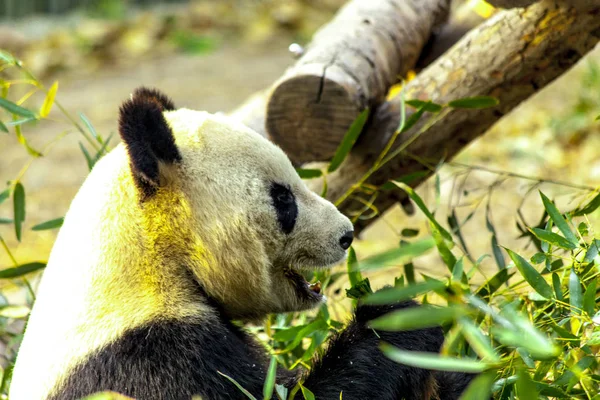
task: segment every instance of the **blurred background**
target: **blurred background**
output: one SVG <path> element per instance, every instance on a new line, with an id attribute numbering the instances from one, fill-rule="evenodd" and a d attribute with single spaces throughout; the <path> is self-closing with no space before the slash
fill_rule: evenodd
<path id="1" fill-rule="evenodd" d="M 117 143 L 116 122 L 118 106 L 140 84 L 159 88 L 173 98 L 177 106 L 219 112 L 230 112 L 250 95 L 271 85 L 295 60 L 289 44 L 307 45 L 313 33 L 333 16 L 344 0 L 127 0 L 2 0 L 0 7 L 0 48 L 15 54 L 47 87 L 59 81 L 57 101 L 78 120 L 81 113 L 104 138 L 114 133 L 110 148 Z M 600 112 L 600 52 L 597 48 L 572 70 L 507 116 L 454 160 L 462 165 L 444 166 L 436 176 L 417 190 L 441 221 L 452 215 L 463 224 L 462 234 L 473 259 L 492 252 L 491 241 L 532 254 L 536 250 L 521 238 L 523 226 L 535 226 L 543 216 L 537 188 L 556 200 L 560 209 L 569 209 L 590 199 L 600 182 L 600 122 L 593 120 Z M 89 170 L 80 146 L 83 139 L 55 106 L 48 119 L 24 128 L 23 133 L 32 149 L 41 149 L 52 143 L 42 157 L 33 159 L 14 135 L 0 134 L 0 181 L 14 180 L 28 166 L 21 179 L 26 189 L 26 215 L 22 242 L 16 240 L 12 225 L 0 225 L 0 233 L 17 262 L 46 261 L 57 230 L 31 231 L 33 225 L 64 216 L 70 202 Z M 428 234 L 426 221 L 418 211 L 411 215 L 397 206 L 366 231 L 356 245 L 359 258 L 393 247 L 405 238 Z M 438 276 L 448 273 L 436 254 L 415 260 L 415 271 Z M 456 6 L 468 7 L 485 18 L 491 14 L 490 7 L 479 1 L 456 1 Z M 483 260 L 480 280 L 496 271 L 499 255 Z M 372 276 L 374 288 L 388 282 L 396 270 Z M 0 204 L 0 217 L 13 218 L 11 201 Z M 0 248 L 0 268 L 12 265 L 8 254 Z M 45 96 L 35 94 L 27 104 L 41 106 Z M 600 227 L 598 213 L 589 217 L 592 226 Z M 331 297 L 345 298 L 344 293 L 333 287 Z M 29 95 L 24 84 L 21 95 Z M 22 88 L 10 87 L 17 93 Z"/>

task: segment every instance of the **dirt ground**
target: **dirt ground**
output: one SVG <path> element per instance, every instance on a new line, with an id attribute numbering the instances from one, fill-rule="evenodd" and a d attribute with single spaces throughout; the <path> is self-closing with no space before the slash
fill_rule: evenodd
<path id="1" fill-rule="evenodd" d="M 115 131 L 118 106 L 139 85 L 155 86 L 169 94 L 178 106 L 215 112 L 231 110 L 251 94 L 270 85 L 294 61 L 286 48 L 290 41 L 282 40 L 258 47 L 230 43 L 222 45 L 212 53 L 199 56 L 178 54 L 149 61 L 134 67 L 110 68 L 88 77 L 68 72 L 54 77 L 61 82 L 57 99 L 74 115 L 83 112 L 93 123 L 97 131 L 105 136 Z M 594 187 L 600 183 L 600 138 L 598 127 L 593 127 L 577 145 L 564 144 L 550 128 L 548 120 L 572 108 L 581 87 L 581 75 L 589 62 L 600 57 L 597 48 L 592 58 L 588 58 L 572 72 L 519 108 L 461 154 L 456 161 L 535 177 Z M 516 212 L 521 208 L 527 221 L 534 225 L 541 216 L 539 197 L 529 180 L 513 178 L 500 182 L 497 174 L 479 171 L 470 171 L 461 190 L 457 190 L 459 169 L 445 167 L 440 174 L 441 198 L 436 200 L 434 185 L 430 182 L 418 190 L 432 208 L 436 208 L 441 221 L 454 205 L 461 220 L 479 205 L 477 211 L 462 231 L 475 259 L 484 254 L 491 254 L 490 235 L 485 224 L 485 205 L 490 186 L 494 186 L 491 203 L 494 222 L 500 244 L 520 250 L 527 242 L 517 241 L 518 232 L 515 227 Z M 20 263 L 47 259 L 56 231 L 33 232 L 28 229 L 35 224 L 64 215 L 72 198 L 87 174 L 87 165 L 77 143 L 83 140 L 77 132 L 71 132 L 46 155 L 34 161 L 23 180 L 27 191 L 27 217 L 23 242 L 18 245 L 10 228 L 0 225 L 0 231 Z M 419 212 L 410 217 L 397 208 L 388 212 L 382 220 L 366 231 L 356 246 L 360 257 L 397 245 L 402 228 L 417 227 L 425 236 L 426 224 Z M 6 181 L 14 178 L 30 157 L 12 135 L 0 135 L 0 180 Z M 26 129 L 25 134 L 35 148 L 69 127 L 66 123 L 44 121 L 37 126 Z M 589 192 L 562 185 L 545 183 L 538 187 L 563 205 L 581 200 Z M 416 262 L 416 269 L 437 275 L 445 273 L 438 256 L 426 256 Z M 482 264 L 483 275 L 491 274 L 497 267 L 491 257 Z M 0 217 L 10 217 L 12 210 L 7 202 L 0 207 Z M 389 281 L 389 271 L 375 279 L 375 287 Z M 10 265 L 3 251 L 0 255 L 0 266 Z"/>

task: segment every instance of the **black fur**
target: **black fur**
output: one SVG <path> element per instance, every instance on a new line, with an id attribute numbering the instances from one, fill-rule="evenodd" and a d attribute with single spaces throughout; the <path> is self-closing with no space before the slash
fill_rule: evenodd
<path id="1" fill-rule="evenodd" d="M 120 108 L 119 127 L 119 132 L 128 150 L 132 172 L 135 178 L 136 184 L 143 194 L 142 198 L 152 195 L 160 184 L 159 173 L 159 161 L 169 164 L 181 161 L 181 156 L 176 146 L 174 136 L 163 115 L 164 106 L 172 106 L 170 100 L 158 92 L 143 88 L 137 90 L 132 98 L 124 103 Z"/>
<path id="2" fill-rule="evenodd" d="M 155 89 L 143 87 L 138 87 L 140 88 L 135 89 L 132 96 L 133 99 L 145 98 L 154 100 L 155 102 L 159 103 L 164 111 L 171 111 L 175 110 L 175 106 L 172 100 L 167 96 L 161 92 Z"/>
<path id="3" fill-rule="evenodd" d="M 145 326 L 131 330 L 118 340 L 92 355 L 73 372 L 62 387 L 48 400 L 74 400 L 102 390 L 112 390 L 134 398 L 147 400 L 190 399 L 192 395 L 201 395 L 204 400 L 221 399 L 244 399 L 245 397 L 233 383 L 217 373 L 219 371 L 233 378 L 256 397 L 261 398 L 267 363 L 264 351 L 251 337 L 225 319 L 201 323 L 181 321 L 157 321 Z M 428 399 L 433 389 L 432 372 L 400 365 L 386 358 L 377 347 L 381 339 L 404 349 L 438 352 L 444 338 L 441 329 L 434 328 L 418 331 L 391 333 L 374 331 L 366 327 L 366 322 L 396 308 L 415 306 L 414 302 L 405 302 L 396 305 L 383 307 L 359 306 L 354 319 L 344 331 L 332 340 L 327 352 L 307 376 L 304 385 L 312 391 L 318 400 L 338 399 L 341 390 L 345 400 L 362 399 L 401 400 Z M 278 381 L 291 389 L 295 385 L 296 378 L 284 373 L 278 376 Z M 443 400 L 459 398 L 457 390 L 451 397 L 442 397 Z M 216 315 L 222 315 L 219 310 L 215 308 Z M 299 394 L 295 397 L 300 400 L 303 395 Z"/>
<path id="4" fill-rule="evenodd" d="M 280 184 L 272 183 L 270 190 L 270 195 L 274 206 L 276 210 L 278 222 L 283 232 L 287 234 L 291 233 L 295 225 L 298 213 L 298 207 L 294 196 L 291 190 Z"/>

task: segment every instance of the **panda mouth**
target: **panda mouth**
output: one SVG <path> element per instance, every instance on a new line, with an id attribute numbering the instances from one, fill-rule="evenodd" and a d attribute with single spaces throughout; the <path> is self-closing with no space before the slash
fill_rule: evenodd
<path id="1" fill-rule="evenodd" d="M 320 300 L 324 297 L 321 291 L 322 289 L 320 280 L 314 283 L 308 282 L 300 273 L 296 271 L 291 268 L 286 268 L 284 272 L 286 277 L 290 280 L 293 285 L 298 293 L 303 297 L 310 299 L 316 300 Z"/>

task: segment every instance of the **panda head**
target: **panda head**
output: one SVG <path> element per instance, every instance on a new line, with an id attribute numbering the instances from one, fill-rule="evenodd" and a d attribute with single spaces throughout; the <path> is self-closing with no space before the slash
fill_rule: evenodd
<path id="1" fill-rule="evenodd" d="M 140 88 L 120 108 L 119 130 L 126 148 L 131 182 L 137 194 L 136 213 L 141 215 L 139 233 L 144 246 L 150 249 L 146 263 L 159 268 L 163 265 L 180 266 L 187 272 L 182 276 L 196 284 L 232 318 L 249 319 L 259 318 L 268 313 L 298 311 L 313 308 L 324 300 L 319 288 L 308 284 L 300 272 L 303 268 L 316 269 L 331 266 L 344 258 L 352 240 L 352 223 L 329 202 L 309 190 L 299 177 L 285 154 L 277 147 L 252 130 L 225 117 L 184 109 L 176 110 L 169 98 L 154 90 Z"/>

